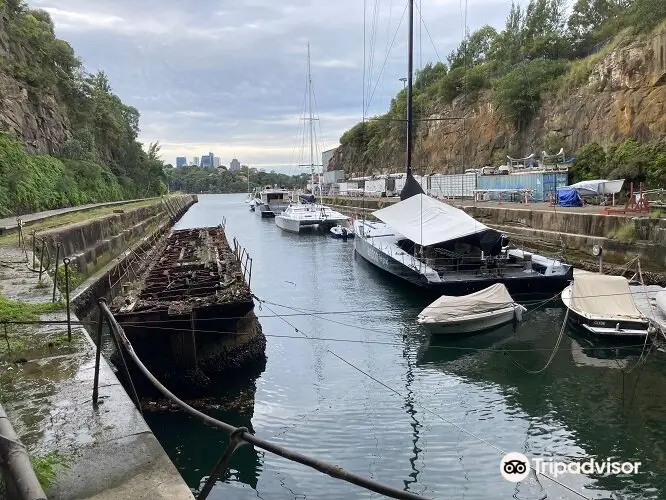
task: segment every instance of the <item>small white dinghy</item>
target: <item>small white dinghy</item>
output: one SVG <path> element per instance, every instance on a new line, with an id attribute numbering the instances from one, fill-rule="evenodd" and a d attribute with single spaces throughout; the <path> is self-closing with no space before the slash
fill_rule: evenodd
<path id="1" fill-rule="evenodd" d="M 426 327 L 432 334 L 457 334 L 478 332 L 516 320 L 521 321 L 523 312 L 527 310 L 515 302 L 503 284 L 498 283 L 477 292 L 463 296 L 442 296 L 427 307 L 418 315 L 417 322 Z"/>
<path id="2" fill-rule="evenodd" d="M 340 239 L 353 238 L 354 236 L 354 231 L 352 227 L 345 227 L 339 224 L 330 228 L 332 238 Z"/>

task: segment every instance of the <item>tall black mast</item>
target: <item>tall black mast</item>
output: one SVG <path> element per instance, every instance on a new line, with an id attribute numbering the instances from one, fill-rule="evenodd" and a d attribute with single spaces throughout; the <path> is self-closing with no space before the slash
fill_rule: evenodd
<path id="1" fill-rule="evenodd" d="M 407 127 L 406 150 L 406 173 L 408 177 L 411 174 L 412 156 L 412 121 L 413 117 L 412 102 L 413 70 L 413 6 L 414 0 L 409 0 L 409 26 L 408 49 L 408 71 L 407 80 L 408 84 L 407 89 Z"/>

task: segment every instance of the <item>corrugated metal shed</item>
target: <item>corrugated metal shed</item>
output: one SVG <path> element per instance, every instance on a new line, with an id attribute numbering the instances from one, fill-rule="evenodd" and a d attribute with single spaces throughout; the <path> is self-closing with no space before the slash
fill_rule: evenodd
<path id="1" fill-rule="evenodd" d="M 455 174 L 451 175 L 435 174 L 430 177 L 430 194 L 439 197 L 467 197 L 472 198 L 477 185 L 477 176 L 474 172 L 470 174 Z"/>
<path id="2" fill-rule="evenodd" d="M 344 170 L 337 170 L 333 171 L 328 171 L 324 172 L 323 177 L 323 184 L 332 184 L 338 182 L 344 181 L 345 174 Z"/>
<path id="3" fill-rule="evenodd" d="M 505 189 L 508 191 L 523 190 L 527 189 L 532 191 L 532 196 L 535 201 L 548 201 L 551 194 L 555 194 L 557 188 L 567 185 L 568 173 L 539 172 L 537 173 L 526 173 L 503 175 L 483 175 L 478 177 L 478 189 L 487 189 L 492 190 Z M 490 199 L 498 199 L 500 193 L 492 192 L 489 195 Z"/>

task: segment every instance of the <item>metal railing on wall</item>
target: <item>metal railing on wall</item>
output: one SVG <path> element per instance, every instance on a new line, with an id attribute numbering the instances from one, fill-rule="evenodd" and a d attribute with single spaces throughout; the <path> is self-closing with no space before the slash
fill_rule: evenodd
<path id="1" fill-rule="evenodd" d="M 252 259 L 249 255 L 245 248 L 241 246 L 235 237 L 232 239 L 233 245 L 233 252 L 236 260 L 240 265 L 244 280 L 246 281 L 249 287 L 251 286 L 252 266 Z"/>
<path id="2" fill-rule="evenodd" d="M 404 499 L 423 499 L 419 495 L 392 487 L 347 471 L 343 468 L 283 447 L 252 434 L 244 427 L 237 427 L 216 419 L 193 408 L 172 393 L 154 377 L 141 361 L 133 349 L 122 328 L 109 309 L 105 299 L 99 299 L 99 315 L 97 329 L 97 346 L 92 404 L 97 407 L 99 395 L 99 375 L 103 326 L 105 321 L 108 325 L 112 336 L 116 344 L 122 347 L 139 370 L 157 390 L 187 413 L 198 418 L 207 424 L 220 429 L 229 435 L 229 442 L 197 496 L 197 500 L 205 500 L 221 474 L 225 472 L 235 451 L 244 444 L 250 444 L 287 459 L 310 467 L 334 478 L 339 479 L 391 498 Z"/>

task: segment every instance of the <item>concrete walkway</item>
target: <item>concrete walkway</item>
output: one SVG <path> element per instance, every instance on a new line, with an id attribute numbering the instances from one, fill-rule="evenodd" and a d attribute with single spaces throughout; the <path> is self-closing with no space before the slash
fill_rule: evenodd
<path id="1" fill-rule="evenodd" d="M 19 216 L 25 225 L 60 215 L 72 212 L 81 212 L 90 210 L 101 207 L 118 205 L 147 200 L 145 199 L 136 199 L 132 200 L 128 200 L 81 205 L 73 207 L 51 210 L 29 214 Z M 17 224 L 16 217 L 0 218 L 0 236 L 17 231 Z"/>
<path id="2" fill-rule="evenodd" d="M 56 463 L 54 481 L 45 489 L 49 499 L 94 499 L 98 500 L 147 499 L 193 500 L 192 494 L 106 361 L 102 358 L 100 377 L 99 408 L 93 408 L 91 396 L 93 387 L 95 347 L 90 337 L 82 327 L 74 328 L 71 346 L 67 341 L 67 326 L 52 325 L 8 325 L 9 342 L 0 337 L 0 386 L 6 412 L 22 442 L 28 447 L 32 460 L 47 457 Z M 51 302 L 52 284 L 47 275 L 39 284 L 37 275 L 26 268 L 24 255 L 19 250 L 3 250 L 0 266 L 0 286 L 5 297 L 22 302 L 35 303 Z M 40 315 L 41 320 L 65 320 L 64 310 Z"/>

